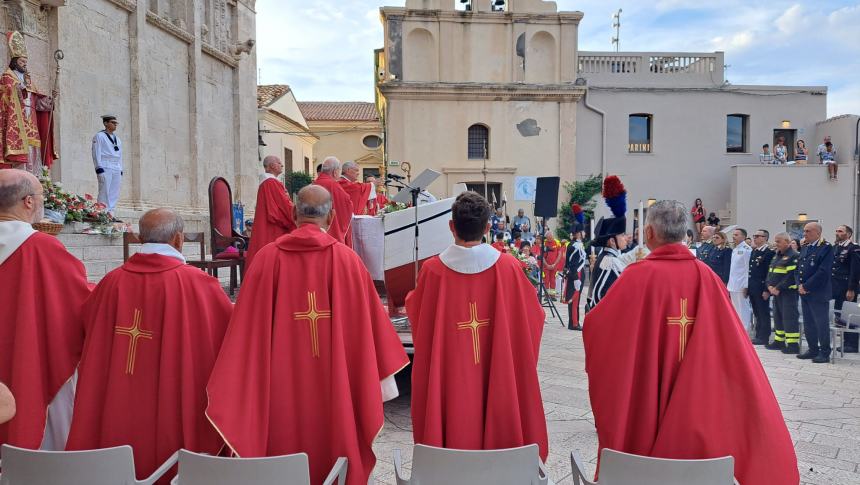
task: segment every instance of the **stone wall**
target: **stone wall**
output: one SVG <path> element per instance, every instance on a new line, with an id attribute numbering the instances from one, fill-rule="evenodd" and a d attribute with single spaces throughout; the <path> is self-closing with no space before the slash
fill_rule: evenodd
<path id="1" fill-rule="evenodd" d="M 234 197 L 252 205 L 257 187 L 256 58 L 255 49 L 239 48 L 256 35 L 254 0 L 77 0 L 62 7 L 41 9 L 35 0 L 4 1 L 0 19 L 5 31 L 19 28 L 25 35 L 33 81 L 41 91 L 48 92 L 54 80 L 53 51 L 59 48 L 65 52 L 59 84 L 60 96 L 55 114 L 56 139 L 60 156 L 51 175 L 74 192 L 96 194 L 97 184 L 91 158 L 91 139 L 103 127 L 99 116 L 110 112 L 119 118 L 118 134 L 123 141 L 125 173 L 120 203 L 120 213 L 134 213 L 157 206 L 170 206 L 187 215 L 208 211 L 207 187 L 212 177 L 223 176 L 232 184 Z M 4 64 L 8 58 L 4 41 L 0 51 Z"/>

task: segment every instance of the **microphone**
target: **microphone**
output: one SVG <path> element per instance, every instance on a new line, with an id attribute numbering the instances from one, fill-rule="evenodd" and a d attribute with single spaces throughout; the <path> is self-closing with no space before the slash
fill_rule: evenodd
<path id="1" fill-rule="evenodd" d="M 400 181 L 400 180 L 404 180 L 405 178 L 406 177 L 394 174 L 387 174 L 387 177 L 393 180 Z"/>

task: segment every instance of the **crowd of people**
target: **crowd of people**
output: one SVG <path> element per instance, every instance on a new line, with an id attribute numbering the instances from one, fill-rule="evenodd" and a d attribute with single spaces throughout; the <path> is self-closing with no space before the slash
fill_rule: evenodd
<path id="1" fill-rule="evenodd" d="M 758 157 L 761 164 L 791 165 L 794 164 L 804 165 L 808 163 L 809 157 L 809 150 L 806 146 L 805 141 L 800 138 L 795 144 L 793 161 L 789 156 L 788 147 L 785 146 L 785 137 L 778 137 L 776 143 L 772 151 L 769 143 L 762 145 L 762 150 Z M 837 180 L 838 164 L 836 160 L 837 151 L 830 136 L 825 136 L 822 143 L 818 146 L 816 154 L 818 159 L 818 163 L 827 167 L 829 180 Z"/>

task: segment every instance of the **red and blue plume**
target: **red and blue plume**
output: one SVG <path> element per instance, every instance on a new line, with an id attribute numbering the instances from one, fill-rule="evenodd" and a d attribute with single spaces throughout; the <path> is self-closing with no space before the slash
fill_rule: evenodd
<path id="1" fill-rule="evenodd" d="M 602 194 L 608 207 L 609 207 L 614 217 L 622 217 L 626 215 L 627 209 L 627 192 L 621 180 L 617 176 L 611 175 L 605 178 L 603 184 L 603 189 Z"/>
<path id="2" fill-rule="evenodd" d="M 580 224 L 584 224 L 585 220 L 584 212 L 582 208 L 579 204 L 574 203 L 571 207 L 572 212 L 576 221 Z"/>

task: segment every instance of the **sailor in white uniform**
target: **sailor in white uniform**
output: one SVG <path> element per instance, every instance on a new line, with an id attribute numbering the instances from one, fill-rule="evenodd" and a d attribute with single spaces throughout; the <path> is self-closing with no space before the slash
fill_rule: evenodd
<path id="1" fill-rule="evenodd" d="M 118 125 L 116 117 L 112 115 L 103 115 L 102 119 L 105 129 L 97 133 L 92 139 L 92 155 L 99 186 L 97 201 L 106 206 L 108 212 L 113 215 L 119 197 L 123 172 L 122 151 L 122 143 L 115 131 Z"/>

